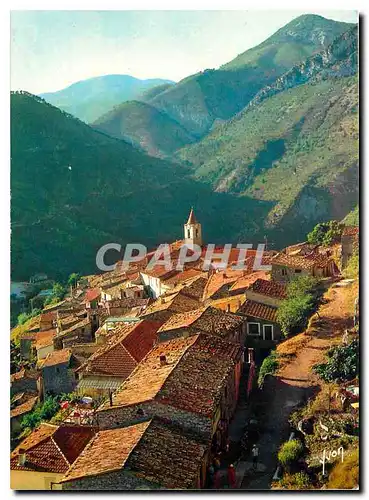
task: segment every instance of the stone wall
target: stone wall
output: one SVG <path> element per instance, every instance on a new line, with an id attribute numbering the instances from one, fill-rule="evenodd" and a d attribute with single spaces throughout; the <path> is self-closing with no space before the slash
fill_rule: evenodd
<path id="1" fill-rule="evenodd" d="M 88 476 L 68 482 L 62 483 L 62 490 L 69 490 L 81 491 L 85 490 L 104 490 L 111 491 L 145 489 L 158 489 L 159 487 L 153 483 L 137 477 L 133 474 L 122 470 L 93 476 Z"/>

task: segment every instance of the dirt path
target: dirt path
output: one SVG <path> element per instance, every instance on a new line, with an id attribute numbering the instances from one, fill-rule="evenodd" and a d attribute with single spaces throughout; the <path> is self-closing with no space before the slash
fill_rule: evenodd
<path id="1" fill-rule="evenodd" d="M 318 377 L 312 372 L 312 366 L 324 360 L 326 351 L 332 346 L 341 343 L 343 334 L 346 328 L 352 327 L 352 317 L 354 300 L 357 294 L 357 284 L 346 288 L 330 288 L 324 295 L 324 303 L 319 310 L 319 317 L 313 317 L 306 332 L 284 342 L 278 346 L 277 351 L 281 353 L 290 355 L 280 369 L 275 377 L 271 377 L 265 382 L 261 397 L 260 404 L 264 406 L 264 428 L 258 444 L 263 472 L 246 475 L 242 483 L 242 489 L 262 490 L 269 489 L 277 464 L 277 454 L 281 443 L 288 439 L 290 431 L 288 420 L 290 414 L 295 407 L 306 401 L 320 390 Z"/>

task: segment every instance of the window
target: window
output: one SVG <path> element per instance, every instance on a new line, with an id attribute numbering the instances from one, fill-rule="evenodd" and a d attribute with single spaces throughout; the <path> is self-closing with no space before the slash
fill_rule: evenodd
<path id="1" fill-rule="evenodd" d="M 248 334 L 251 335 L 260 335 L 260 324 L 258 323 L 248 323 Z"/>
<path id="2" fill-rule="evenodd" d="M 295 273 L 298 274 L 302 272 L 301 269 L 295 269 Z"/>
<path id="3" fill-rule="evenodd" d="M 274 338 L 273 325 L 263 325 L 263 339 L 266 340 L 274 340 Z"/>
<path id="4" fill-rule="evenodd" d="M 198 229 L 196 229 L 196 237 L 198 237 Z"/>
<path id="5" fill-rule="evenodd" d="M 190 231 L 188 228 L 187 233 L 187 238 L 190 238 Z"/>
<path id="6" fill-rule="evenodd" d="M 286 276 L 287 274 L 287 270 L 285 269 L 281 269 L 281 272 L 282 276 Z"/>

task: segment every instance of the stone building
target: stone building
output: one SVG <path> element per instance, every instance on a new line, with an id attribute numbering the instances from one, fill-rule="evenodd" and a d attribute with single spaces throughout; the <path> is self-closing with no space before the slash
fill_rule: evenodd
<path id="1" fill-rule="evenodd" d="M 60 350 L 56 350 L 48 354 L 45 359 L 41 362 L 40 367 L 42 374 L 43 395 L 57 395 L 57 394 L 73 392 L 76 386 L 75 363 L 75 359 L 70 349 L 64 349 Z"/>
<path id="2" fill-rule="evenodd" d="M 342 233 L 341 240 L 341 269 L 343 269 L 347 266 L 349 259 L 353 256 L 354 251 L 358 251 L 359 239 L 359 227 L 355 226 L 350 227 L 345 227 Z"/>
<path id="3" fill-rule="evenodd" d="M 213 440 L 213 445 L 218 446 L 225 437 L 229 422 L 233 414 L 239 394 L 239 385 L 243 362 L 243 349 L 239 344 L 231 343 L 208 334 L 199 334 L 185 338 L 181 337 L 155 345 L 110 400 L 104 403 L 96 412 L 100 429 L 122 427 L 144 421 L 157 416 L 169 423 L 180 427 L 186 432 L 194 433 L 208 440 Z"/>
<path id="4" fill-rule="evenodd" d="M 138 364 L 151 349 L 156 339 L 156 333 L 162 322 L 144 321 L 127 325 L 122 325 L 116 328 L 111 334 L 107 336 L 105 343 L 89 357 L 87 361 L 76 370 L 78 377 L 78 384 L 76 390 L 83 395 L 92 396 L 109 396 L 109 392 L 114 392 L 132 372 Z"/>
<path id="5" fill-rule="evenodd" d="M 11 488 L 15 490 L 52 490 L 55 483 L 59 482 L 96 432 L 95 428 L 84 426 L 58 426 L 45 423 L 41 423 L 39 427 L 23 440 L 11 454 L 11 472 L 10 476 Z"/>
<path id="6" fill-rule="evenodd" d="M 84 452 L 75 462 L 62 479 L 59 486 L 64 490 L 115 490 L 199 489 L 204 485 L 206 472 L 206 446 L 196 438 L 185 435 L 180 429 L 171 427 L 158 420 L 150 420 L 145 422 L 122 428 L 103 430 L 99 431 Z"/>
<path id="7" fill-rule="evenodd" d="M 236 342 L 244 345 L 246 337 L 246 322 L 244 317 L 229 312 L 225 312 L 210 306 L 203 306 L 201 308 L 191 311 L 173 315 L 169 320 L 162 325 L 158 331 L 158 341 L 165 341 L 176 337 L 193 335 L 202 332 L 218 336 L 230 342 Z"/>

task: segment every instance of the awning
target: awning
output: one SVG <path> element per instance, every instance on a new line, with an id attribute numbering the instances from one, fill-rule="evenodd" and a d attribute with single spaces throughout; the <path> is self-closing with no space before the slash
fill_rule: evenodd
<path id="1" fill-rule="evenodd" d="M 80 380 L 77 386 L 77 390 L 92 389 L 105 390 L 109 390 L 115 391 L 121 386 L 125 379 L 114 377 L 105 377 L 93 378 L 88 378 L 84 378 Z"/>

